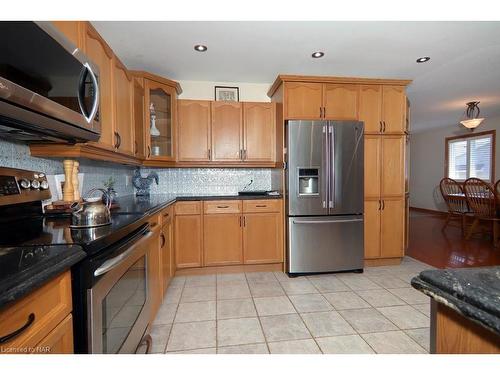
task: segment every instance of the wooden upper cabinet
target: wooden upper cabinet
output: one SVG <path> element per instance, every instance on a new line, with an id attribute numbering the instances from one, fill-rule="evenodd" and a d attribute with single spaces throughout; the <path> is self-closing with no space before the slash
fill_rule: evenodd
<path id="1" fill-rule="evenodd" d="M 115 108 L 115 147 L 118 152 L 133 155 L 134 153 L 134 131 L 132 117 L 132 103 L 133 77 L 129 74 L 124 66 L 115 58 L 114 70 Z"/>
<path id="2" fill-rule="evenodd" d="M 144 127 L 147 135 L 147 157 L 151 159 L 170 160 L 175 160 L 175 143 L 176 131 L 175 127 L 176 119 L 176 91 L 174 87 L 158 82 L 149 79 L 145 79 L 145 97 L 147 120 Z M 153 124 L 153 117 L 154 119 L 154 127 Z"/>
<path id="3" fill-rule="evenodd" d="M 323 84 L 319 83 L 291 82 L 285 82 L 285 119 L 308 119 L 313 120 L 322 118 L 323 89 L 322 88 Z"/>
<path id="4" fill-rule="evenodd" d="M 360 85 L 359 94 L 359 101 L 358 120 L 364 122 L 364 129 L 365 133 L 382 133 L 382 85 Z"/>
<path id="5" fill-rule="evenodd" d="M 283 228 L 282 217 L 280 213 L 252 213 L 244 215 L 243 222 L 243 255 L 245 264 L 274 263 L 283 262 Z"/>
<path id="6" fill-rule="evenodd" d="M 210 161 L 211 151 L 210 145 L 211 143 L 210 138 L 211 118 L 210 113 L 211 101 L 187 100 L 178 100 L 177 106 L 178 110 L 178 161 Z"/>
<path id="7" fill-rule="evenodd" d="M 358 116 L 358 100 L 359 86 L 354 84 L 325 84 L 323 87 L 323 116 L 325 119 L 336 120 L 357 120 Z"/>
<path id="8" fill-rule="evenodd" d="M 404 245 L 405 205 L 405 198 L 397 198 L 395 199 L 383 199 L 381 214 L 381 256 L 385 258 L 396 257 L 402 257 L 404 254 Z"/>
<path id="9" fill-rule="evenodd" d="M 66 37 L 76 46 L 81 49 L 83 48 L 83 42 L 84 38 L 82 36 L 82 21 L 52 21 L 52 23 L 56 28 L 59 31 Z"/>
<path id="10" fill-rule="evenodd" d="M 382 141 L 380 136 L 366 135 L 364 139 L 364 192 L 365 198 L 372 198 L 379 199 L 381 194 L 381 153 Z"/>
<path id="11" fill-rule="evenodd" d="M 242 104 L 234 102 L 212 102 L 211 113 L 212 117 L 211 130 L 212 160 L 217 161 L 241 161 L 242 153 Z"/>
<path id="12" fill-rule="evenodd" d="M 379 258 L 381 255 L 381 241 L 380 237 L 381 223 L 381 202 L 380 198 L 375 200 L 365 200 L 364 205 L 364 240 L 365 258 Z"/>
<path id="13" fill-rule="evenodd" d="M 384 133 L 393 134 L 400 134 L 404 132 L 406 127 L 405 117 L 406 115 L 406 103 L 405 88 L 402 86 L 388 86 L 384 85 L 383 88 L 382 113 L 382 120 L 384 123 Z"/>
<path id="14" fill-rule="evenodd" d="M 276 136 L 275 113 L 275 105 L 271 103 L 262 103 L 246 102 L 243 107 L 244 121 L 244 161 L 253 162 L 271 162 L 275 160 L 275 154 L 276 150 L 275 143 Z"/>
<path id="15" fill-rule="evenodd" d="M 242 218 L 240 214 L 208 214 L 204 216 L 204 266 L 213 266 L 222 265 L 241 264 L 243 259 L 242 250 L 242 233 L 241 228 Z"/>
<path id="16" fill-rule="evenodd" d="M 381 190 L 381 195 L 384 197 L 398 197 L 403 196 L 405 191 L 404 178 L 404 158 L 405 136 L 384 136 L 382 139 L 382 154 L 381 161 L 382 165 Z"/>
<path id="17" fill-rule="evenodd" d="M 145 106 L 145 101 L 144 84 L 142 79 L 134 76 L 133 81 L 133 125 L 135 134 L 134 149 L 134 155 L 137 157 L 142 159 L 145 158 L 146 152 L 146 141 L 144 136 Z"/>
<path id="18" fill-rule="evenodd" d="M 99 141 L 95 142 L 100 146 L 109 149 L 114 149 L 115 145 L 114 124 L 114 118 L 115 112 L 113 107 L 114 93 L 112 78 L 114 64 L 112 51 L 109 47 L 91 25 L 87 23 L 85 27 L 85 50 L 86 54 L 99 68 L 99 75 L 100 103 L 98 115 L 101 127 L 101 135 Z"/>

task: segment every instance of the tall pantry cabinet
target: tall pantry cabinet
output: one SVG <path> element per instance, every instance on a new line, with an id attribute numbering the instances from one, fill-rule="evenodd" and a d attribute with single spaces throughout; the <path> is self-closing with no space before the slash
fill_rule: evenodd
<path id="1" fill-rule="evenodd" d="M 404 255 L 405 237 L 405 189 L 407 133 L 407 101 L 405 88 L 412 81 L 402 80 L 299 76 L 288 76 L 280 75 L 275 81 L 268 93 L 271 98 L 282 110 L 283 122 L 278 126 L 284 126 L 284 121 L 293 119 L 316 120 L 356 120 L 364 122 L 365 132 L 365 148 L 364 152 L 365 164 L 365 264 L 387 264 L 399 262 Z"/>

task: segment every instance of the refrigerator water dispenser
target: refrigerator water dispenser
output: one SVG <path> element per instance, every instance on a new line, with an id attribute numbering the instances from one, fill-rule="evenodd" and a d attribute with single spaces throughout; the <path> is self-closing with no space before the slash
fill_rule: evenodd
<path id="1" fill-rule="evenodd" d="M 315 195 L 319 195 L 319 168 L 299 168 L 298 178 L 299 180 L 299 196 L 308 195 L 308 196 Z"/>

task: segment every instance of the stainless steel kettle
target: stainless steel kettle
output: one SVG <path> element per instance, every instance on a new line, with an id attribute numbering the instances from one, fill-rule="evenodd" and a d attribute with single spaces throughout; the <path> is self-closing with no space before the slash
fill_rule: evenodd
<path id="1" fill-rule="evenodd" d="M 71 228 L 85 228 L 102 226 L 111 224 L 111 217 L 110 208 L 112 203 L 112 199 L 106 190 L 95 188 L 88 191 L 83 199 L 83 202 L 76 202 L 71 205 L 72 213 L 72 220 Z M 92 197 L 90 196 L 97 191 L 102 191 L 103 196 L 97 197 Z M 103 203 L 103 197 L 104 195 L 106 204 Z"/>

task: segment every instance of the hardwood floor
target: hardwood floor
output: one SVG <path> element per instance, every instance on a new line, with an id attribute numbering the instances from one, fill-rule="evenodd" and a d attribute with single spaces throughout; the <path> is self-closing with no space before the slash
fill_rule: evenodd
<path id="1" fill-rule="evenodd" d="M 409 246 L 406 253 L 409 256 L 438 268 L 457 268 L 500 265 L 500 248 L 494 248 L 490 237 L 480 234 L 474 235 L 469 241 L 462 237 L 460 228 L 457 221 L 450 223 L 445 230 L 442 230 L 445 220 L 445 216 L 437 214 L 410 210 L 410 233 Z"/>

